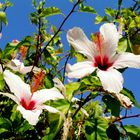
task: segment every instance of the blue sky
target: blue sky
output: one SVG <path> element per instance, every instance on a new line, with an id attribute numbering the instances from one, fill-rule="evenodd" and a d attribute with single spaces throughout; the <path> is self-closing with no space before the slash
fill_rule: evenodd
<path id="1" fill-rule="evenodd" d="M 26 36 L 28 35 L 32 35 L 36 31 L 35 26 L 32 26 L 29 19 L 29 13 L 33 11 L 34 10 L 31 3 L 31 0 L 12 0 L 10 1 L 14 3 L 14 6 L 10 8 L 7 9 L 8 23 L 9 21 L 8 26 L 4 27 L 3 28 L 3 36 L 1 40 L 0 41 L 0 47 L 3 48 L 6 44 L 6 43 L 10 42 L 14 39 L 21 40 Z M 100 26 L 101 25 L 98 25 L 94 24 L 95 18 L 96 17 L 92 14 L 83 13 L 75 12 L 69 19 L 63 27 L 64 30 L 67 30 L 75 26 L 81 27 L 85 32 L 88 37 L 90 37 L 91 32 L 97 32 Z M 140 103 L 140 84 L 139 80 L 140 74 L 140 70 L 136 69 L 128 69 L 123 73 L 124 79 L 124 86 L 129 89 L 133 92 L 138 102 Z M 117 7 L 117 0 L 87 0 L 87 5 L 90 5 L 94 7 L 97 11 L 99 13 L 104 16 L 104 10 L 106 7 L 110 7 L 114 9 L 118 8 Z M 47 2 L 46 2 L 48 6 L 54 6 L 59 7 L 66 16 L 71 9 L 73 5 L 68 1 L 70 0 L 47 0 Z M 49 17 L 50 23 L 51 24 L 55 24 L 58 28 L 63 19 L 63 17 L 59 15 L 58 15 L 50 18 Z M 139 118 L 135 118 L 131 119 L 128 119 L 124 122 L 131 124 L 135 124 L 140 126 L 140 123 Z M 62 39 L 65 49 L 68 49 L 69 45 L 66 39 L 66 34 L 64 33 L 63 32 Z M 123 7 L 127 7 L 131 5 L 132 5 L 132 1 L 130 0 L 123 0 Z M 140 113 L 139 109 L 134 108 L 128 112 L 131 114 L 136 114 Z M 1 0 L 2 3 L 5 0 Z"/>

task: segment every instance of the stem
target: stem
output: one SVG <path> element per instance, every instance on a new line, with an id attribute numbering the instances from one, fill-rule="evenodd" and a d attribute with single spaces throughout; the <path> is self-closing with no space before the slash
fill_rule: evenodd
<path id="1" fill-rule="evenodd" d="M 70 54 L 68 54 L 67 58 L 64 65 L 63 77 L 63 81 L 62 82 L 64 83 L 65 78 L 66 66 L 68 61 L 70 57 Z"/>
<path id="2" fill-rule="evenodd" d="M 140 114 L 135 114 L 137 115 L 133 115 L 120 117 L 114 120 L 113 123 L 120 121 L 124 119 L 132 118 L 139 117 L 140 117 Z"/>
<path id="3" fill-rule="evenodd" d="M 123 0 L 118 0 L 118 9 L 117 13 L 115 17 L 115 19 L 117 19 L 120 13 L 120 11 L 122 3 Z"/>
<path id="4" fill-rule="evenodd" d="M 91 93 L 85 98 L 84 102 L 81 103 L 73 115 L 72 118 L 73 119 L 83 106 L 90 100 L 91 100 Z"/>
<path id="5" fill-rule="evenodd" d="M 41 51 L 40 49 L 40 45 L 41 31 L 41 18 L 39 18 L 38 25 L 38 31 L 37 40 L 36 51 L 36 55 L 34 63 L 34 66 L 38 66 L 39 59 Z M 38 16 L 40 13 L 40 8 L 38 11 Z"/>
<path id="6" fill-rule="evenodd" d="M 81 1 L 82 0 L 78 0 L 74 5 L 73 7 L 67 16 L 65 17 L 57 31 L 50 40 L 47 44 L 43 49 L 41 52 L 41 54 L 42 54 L 46 47 L 49 46 L 49 45 L 57 35 L 60 31 L 62 27 L 65 23 L 67 20 L 71 15 L 74 11 L 76 7 Z"/>

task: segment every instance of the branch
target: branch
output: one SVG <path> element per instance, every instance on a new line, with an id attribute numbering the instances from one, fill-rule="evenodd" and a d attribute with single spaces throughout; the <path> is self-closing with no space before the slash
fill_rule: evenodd
<path id="1" fill-rule="evenodd" d="M 91 100 L 91 93 L 85 98 L 84 102 L 81 103 L 73 115 L 72 118 L 73 119 L 83 106 L 90 100 Z"/>
<path id="2" fill-rule="evenodd" d="M 64 83 L 65 78 L 66 66 L 70 57 L 70 53 L 69 53 L 65 62 L 64 66 L 63 77 L 63 81 L 62 82 Z"/>
<path id="3" fill-rule="evenodd" d="M 41 36 L 41 19 L 39 16 L 38 23 L 38 32 L 37 39 L 36 52 L 35 60 L 33 66 L 38 66 L 39 59 L 41 51 L 40 46 L 40 42 L 41 38 L 40 40 Z M 38 11 L 38 16 L 40 13 L 40 8 Z"/>
<path id="4" fill-rule="evenodd" d="M 67 16 L 65 17 L 57 31 L 50 40 L 47 44 L 43 49 L 41 52 L 41 54 L 42 54 L 46 47 L 49 46 L 49 45 L 57 35 L 60 31 L 62 27 L 65 23 L 67 20 L 71 15 L 74 11 L 76 7 L 81 1 L 82 0 L 78 0 L 74 5 L 73 7 Z"/>
<path id="5" fill-rule="evenodd" d="M 140 114 L 135 114 L 137 115 L 125 116 L 117 118 L 113 121 L 113 123 L 121 121 L 121 120 L 131 118 L 140 117 Z"/>

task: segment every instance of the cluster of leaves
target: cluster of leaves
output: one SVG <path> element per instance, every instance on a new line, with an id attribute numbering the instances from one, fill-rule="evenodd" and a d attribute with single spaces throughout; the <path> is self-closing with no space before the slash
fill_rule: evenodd
<path id="1" fill-rule="evenodd" d="M 91 75 L 77 81 L 69 83 L 65 83 L 65 87 L 66 91 L 65 95 L 66 99 L 53 102 L 48 102 L 46 103 L 56 108 L 65 114 L 65 121 L 59 114 L 52 114 L 46 111 L 44 111 L 40 117 L 40 120 L 36 126 L 29 125 L 27 121 L 23 119 L 20 113 L 16 109 L 15 103 L 2 95 L 0 99 L 0 138 L 5 139 L 40 139 L 44 140 L 59 139 L 82 139 L 93 140 L 91 139 L 100 140 L 113 139 L 119 140 L 120 138 L 125 139 L 140 139 L 140 128 L 133 125 L 123 125 L 122 119 L 130 118 L 126 115 L 121 118 L 120 115 L 125 109 L 118 100 L 112 95 L 103 90 L 102 86 L 99 79 L 94 72 Z M 63 14 L 59 8 L 55 7 L 46 7 L 45 0 L 38 1 L 32 0 L 35 11 L 30 14 L 31 23 L 37 28 L 37 32 L 32 36 L 27 36 L 17 44 L 13 43 L 8 43 L 3 51 L 0 51 L 0 61 L 2 66 L 4 66 L 11 61 L 11 60 L 19 51 L 21 46 L 26 47 L 27 51 L 24 61 L 24 65 L 31 65 L 36 66 L 44 70 L 46 73 L 42 88 L 52 88 L 54 85 L 53 78 L 57 76 L 61 81 L 65 81 L 65 69 L 68 59 L 76 57 L 76 61 L 81 61 L 86 58 L 72 49 L 67 52 L 63 52 L 63 43 L 61 40 L 61 26 L 57 29 L 55 25 L 49 26 L 48 16 L 53 16 L 57 14 L 61 15 Z M 96 24 L 103 22 L 110 22 L 119 23 L 122 27 L 124 34 L 119 43 L 118 51 L 128 51 L 136 53 L 134 54 L 139 54 L 139 49 L 140 45 L 139 38 L 139 31 L 140 23 L 138 1 L 135 2 L 134 6 L 127 8 L 121 8 L 122 0 L 118 0 L 118 9 L 116 10 L 107 7 L 105 10 L 106 15 L 102 18 L 93 7 L 85 5 L 85 1 L 77 0 L 79 1 L 69 0 L 72 2 L 79 12 L 88 12 L 96 15 Z M 6 0 L 4 4 L 0 2 L 0 17 L 1 29 L 3 23 L 7 25 L 7 20 L 5 11 L 7 7 L 12 6 L 10 2 Z M 130 98 L 130 99 L 136 107 L 140 108 L 132 92 L 125 88 L 120 92 L 124 95 Z M 5 92 L 9 92 L 9 87 L 4 83 L 3 74 L 0 74 L 0 91 Z M 33 77 L 33 72 L 23 75 L 16 73 L 26 82 L 30 84 Z M 62 59 L 66 61 L 60 69 L 60 64 Z M 80 100 L 73 101 L 72 97 L 76 97 Z M 73 10 L 69 13 L 72 14 Z M 63 22 L 68 18 L 66 17 Z M 4 70 L 7 67 L 3 67 Z"/>

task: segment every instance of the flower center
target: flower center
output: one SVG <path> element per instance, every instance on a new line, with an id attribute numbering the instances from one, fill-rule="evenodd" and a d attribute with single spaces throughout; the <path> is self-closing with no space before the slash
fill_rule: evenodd
<path id="1" fill-rule="evenodd" d="M 36 102 L 34 101 L 29 101 L 29 102 L 28 104 L 24 98 L 22 98 L 21 101 L 21 105 L 27 110 L 34 110 L 35 108 Z"/>
<path id="2" fill-rule="evenodd" d="M 97 56 L 93 59 L 95 59 L 94 67 L 98 67 L 100 69 L 105 71 L 114 64 L 112 63 L 114 62 L 109 62 L 109 61 L 107 56 L 104 56 L 102 60 L 101 56 Z"/>

